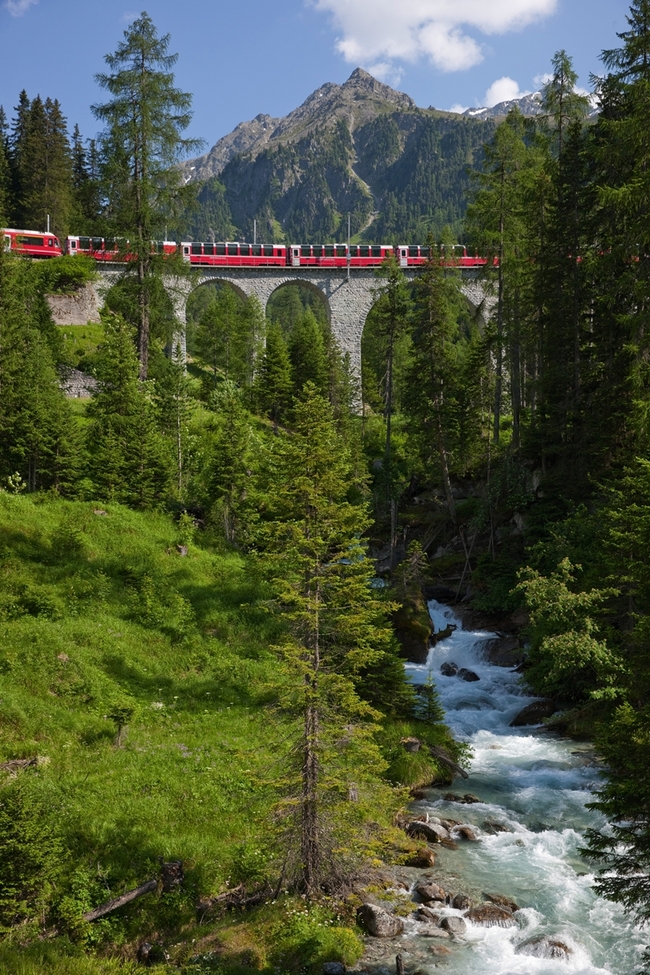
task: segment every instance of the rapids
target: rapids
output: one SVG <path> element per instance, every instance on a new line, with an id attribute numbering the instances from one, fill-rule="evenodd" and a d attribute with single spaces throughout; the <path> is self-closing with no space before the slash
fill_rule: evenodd
<path id="1" fill-rule="evenodd" d="M 453 951 L 443 957 L 433 957 L 425 938 L 416 936 L 417 924 L 408 920 L 405 934 L 391 942 L 391 954 L 402 953 L 407 971 L 440 971 L 457 975 L 633 975 L 649 937 L 632 924 L 621 908 L 597 896 L 593 889 L 593 866 L 579 855 L 586 827 L 603 825 L 602 816 L 585 808 L 599 782 L 599 769 L 591 747 L 562 738 L 539 727 L 514 729 L 508 725 L 520 709 L 531 702 L 516 671 L 490 665 L 481 653 L 482 645 L 495 634 L 465 631 L 451 609 L 432 601 L 429 609 L 437 632 L 452 623 L 458 627 L 452 635 L 432 648 L 426 665 L 407 664 L 409 679 L 422 684 L 431 670 L 452 732 L 471 746 L 473 758 L 468 781 L 454 782 L 454 792 L 471 792 L 482 801 L 469 805 L 446 801 L 442 797 L 448 789 L 426 789 L 426 798 L 414 803 L 411 811 L 459 820 L 475 827 L 480 841 L 459 843 L 459 850 L 440 849 L 432 875 L 453 893 L 461 891 L 480 902 L 483 891 L 505 894 L 518 902 L 517 928 L 483 927 L 469 923 L 463 945 L 446 942 Z M 563 942 L 572 950 L 569 960 L 542 959 L 515 953 L 516 947 L 529 938 L 544 935 Z M 481 679 L 472 683 L 441 675 L 440 666 L 445 660 L 473 670 Z M 498 823 L 509 829 L 492 835 L 485 827 L 486 820 Z M 393 971 L 386 955 L 380 970 Z M 461 914 L 448 907 L 447 914 Z"/>

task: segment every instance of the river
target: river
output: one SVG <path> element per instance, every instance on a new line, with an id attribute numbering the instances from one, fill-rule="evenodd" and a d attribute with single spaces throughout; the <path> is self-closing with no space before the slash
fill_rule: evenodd
<path id="1" fill-rule="evenodd" d="M 422 684 L 431 669 L 448 722 L 456 737 L 469 743 L 474 754 L 468 781 L 453 785 L 454 793 L 470 791 L 482 801 L 469 805 L 443 800 L 448 789 L 426 789 L 425 798 L 413 804 L 411 812 L 458 820 L 475 826 L 479 842 L 461 842 L 458 850 L 440 849 L 432 876 L 453 893 L 462 891 L 478 902 L 485 891 L 502 893 L 514 899 L 521 908 L 515 915 L 517 928 L 485 927 L 469 924 L 463 940 L 442 958 L 433 959 L 424 938 L 416 936 L 417 922 L 408 919 L 405 934 L 393 942 L 393 953 L 403 952 L 407 971 L 443 970 L 451 975 L 633 975 L 650 936 L 634 926 L 621 908 L 595 895 L 593 866 L 579 855 L 586 827 L 605 825 L 600 815 L 586 808 L 599 781 L 599 770 L 592 748 L 538 728 L 511 729 L 511 719 L 530 701 L 516 671 L 489 665 L 480 648 L 494 633 L 465 631 L 450 607 L 431 601 L 430 612 L 437 632 L 454 623 L 458 629 L 431 650 L 426 666 L 406 665 L 411 680 Z M 515 952 L 518 944 L 543 934 L 562 942 L 572 950 L 569 959 L 535 958 Z M 445 660 L 474 671 L 481 680 L 469 683 L 456 676 L 442 677 L 440 667 Z M 509 831 L 490 834 L 485 821 L 499 823 Z M 448 907 L 447 914 L 461 914 Z"/>

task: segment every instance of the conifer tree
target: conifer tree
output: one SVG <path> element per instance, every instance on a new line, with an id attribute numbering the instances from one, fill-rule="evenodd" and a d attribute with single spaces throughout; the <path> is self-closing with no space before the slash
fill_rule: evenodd
<path id="1" fill-rule="evenodd" d="M 200 147 L 200 141 L 182 137 L 191 120 L 191 96 L 175 87 L 172 69 L 178 56 L 169 54 L 169 35 L 159 37 L 151 18 L 144 11 L 124 33 L 124 39 L 115 52 L 104 57 L 110 72 L 97 75 L 96 82 L 112 96 L 107 103 L 93 106 L 94 115 L 106 125 L 101 141 L 104 193 L 109 203 L 107 215 L 117 236 L 129 239 L 129 248 L 135 259 L 129 263 L 137 279 L 140 377 L 146 379 L 148 372 L 151 300 L 151 280 L 160 264 L 151 253 L 151 240 L 163 234 L 167 222 L 173 223 L 175 210 L 182 199 L 192 194 L 193 189 L 183 188 L 181 174 L 173 165 L 185 154 Z"/>
<path id="2" fill-rule="evenodd" d="M 570 58 L 564 50 L 559 50 L 552 59 L 553 74 L 542 90 L 542 108 L 546 116 L 553 124 L 555 138 L 557 142 L 557 157 L 561 162 L 566 131 L 571 125 L 582 120 L 589 110 L 589 98 L 575 91 L 578 78 Z"/>
<path id="3" fill-rule="evenodd" d="M 52 320 L 39 288 L 39 280 L 34 266 L 10 256 L 0 247 L 0 477 L 5 478 L 18 473 L 30 491 L 52 488 L 70 493 L 73 485 L 79 445 L 76 438 L 76 429 L 67 403 L 61 391 L 44 319 Z"/>
<path id="4" fill-rule="evenodd" d="M 11 206 L 11 178 L 7 118 L 3 108 L 0 104 L 0 224 L 8 225 Z"/>
<path id="5" fill-rule="evenodd" d="M 216 415 L 216 427 L 212 444 L 212 456 L 208 470 L 210 503 L 214 520 L 220 522 L 227 542 L 232 545 L 244 546 L 250 539 L 256 513 L 253 472 L 257 464 L 254 456 L 260 449 L 255 450 L 254 438 L 249 415 L 244 406 L 242 392 L 233 382 L 226 380 L 219 389 L 212 394 L 210 403 Z"/>
<path id="6" fill-rule="evenodd" d="M 96 172 L 91 172 L 91 166 L 96 167 L 96 161 L 89 160 L 89 152 L 84 145 L 78 125 L 74 126 L 72 141 L 72 183 L 75 206 L 75 231 L 83 233 L 92 233 L 95 228 L 100 212 L 99 186 Z M 90 153 L 96 153 L 95 149 L 91 146 Z"/>
<path id="7" fill-rule="evenodd" d="M 69 231 L 73 205 L 72 186 L 72 160 L 66 130 L 66 122 L 61 112 L 59 103 L 48 98 L 44 104 L 38 95 L 31 103 L 20 153 L 17 161 L 21 194 L 19 203 L 24 225 L 29 228 L 39 229 L 45 226 L 47 215 L 50 215 L 50 228 L 60 237 L 65 237 Z"/>
<path id="8" fill-rule="evenodd" d="M 295 430 L 290 437 L 276 437 L 273 464 L 274 490 L 269 499 L 269 520 L 259 535 L 275 574 L 280 615 L 288 627 L 287 636 L 278 648 L 287 664 L 291 681 L 284 703 L 299 719 L 300 729 L 293 753 L 296 761 L 295 791 L 288 799 L 290 808 L 295 808 L 294 869 L 298 886 L 309 895 L 317 893 L 324 880 L 334 881 L 340 868 L 335 852 L 356 808 L 349 800 L 350 774 L 358 788 L 366 790 L 383 766 L 372 741 L 373 724 L 378 716 L 357 694 L 354 680 L 385 653 L 391 639 L 384 617 L 385 605 L 379 602 L 370 583 L 374 571 L 360 540 L 369 523 L 366 508 L 347 501 L 352 473 L 348 450 L 337 432 L 330 404 L 310 383 L 295 406 Z"/>
<path id="9" fill-rule="evenodd" d="M 138 358 L 134 347 L 132 328 L 119 316 L 107 312 L 103 317 L 105 339 L 97 354 L 96 372 L 99 388 L 88 407 L 89 425 L 87 429 L 88 475 L 98 496 L 136 507 L 150 507 L 163 502 L 170 483 L 170 467 L 169 448 L 158 430 L 158 420 L 151 390 L 139 382 Z"/>
<path id="10" fill-rule="evenodd" d="M 14 109 L 15 113 L 10 132 L 8 142 L 11 177 L 11 195 L 13 204 L 10 216 L 11 223 L 18 227 L 25 226 L 20 203 L 23 193 L 21 177 L 21 158 L 27 133 L 28 122 L 31 103 L 24 88 L 20 93 L 18 104 Z"/>
<path id="11" fill-rule="evenodd" d="M 286 419 L 291 404 L 293 383 L 289 353 L 280 327 L 276 322 L 270 321 L 266 333 L 266 344 L 252 390 L 254 401 L 258 408 L 272 420 L 275 428 Z"/>
<path id="12" fill-rule="evenodd" d="M 305 384 L 312 383 L 321 394 L 326 394 L 329 386 L 329 365 L 323 328 L 309 307 L 295 323 L 289 339 L 289 350 L 294 382 L 294 396 L 299 397 Z"/>

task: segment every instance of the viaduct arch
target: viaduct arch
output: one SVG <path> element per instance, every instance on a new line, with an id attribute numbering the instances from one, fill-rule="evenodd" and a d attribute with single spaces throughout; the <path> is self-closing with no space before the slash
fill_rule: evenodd
<path id="1" fill-rule="evenodd" d="M 187 300 L 191 292 L 202 285 L 214 282 L 226 282 L 243 298 L 256 297 L 265 313 L 270 296 L 279 288 L 288 284 L 301 284 L 315 290 L 323 297 L 333 334 L 343 353 L 348 354 L 353 371 L 359 376 L 361 368 L 361 339 L 367 317 L 374 303 L 378 282 L 373 268 L 353 268 L 349 277 L 345 270 L 311 267 L 271 267 L 267 268 L 245 267 L 203 267 L 191 278 L 165 278 L 165 287 L 172 301 L 181 339 L 180 343 L 184 355 Z M 495 301 L 473 271 L 462 271 L 463 278 L 462 291 L 471 309 L 488 321 Z M 99 266 L 100 280 L 95 287 L 100 304 L 104 293 L 121 278 L 121 267 Z M 413 280 L 418 272 L 405 268 L 406 279 Z"/>

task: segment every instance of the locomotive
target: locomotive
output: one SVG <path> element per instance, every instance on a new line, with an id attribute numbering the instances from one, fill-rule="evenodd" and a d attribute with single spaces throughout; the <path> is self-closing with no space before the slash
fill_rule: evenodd
<path id="1" fill-rule="evenodd" d="M 389 256 L 395 256 L 402 268 L 424 265 L 431 255 L 431 247 L 420 245 L 320 244 L 265 244 L 237 242 L 176 242 L 166 241 L 151 241 L 151 253 L 171 256 L 179 253 L 185 262 L 198 266 L 237 267 L 276 266 L 295 267 L 346 268 L 378 267 Z M 55 234 L 9 228 L 4 230 L 5 249 L 27 256 L 39 258 L 83 254 L 99 262 L 122 262 L 132 260 L 128 241 L 111 238 L 84 236 L 68 236 L 62 246 Z M 441 248 L 444 262 L 463 268 L 480 268 L 486 265 L 488 259 L 475 255 L 469 255 L 464 244 Z"/>

